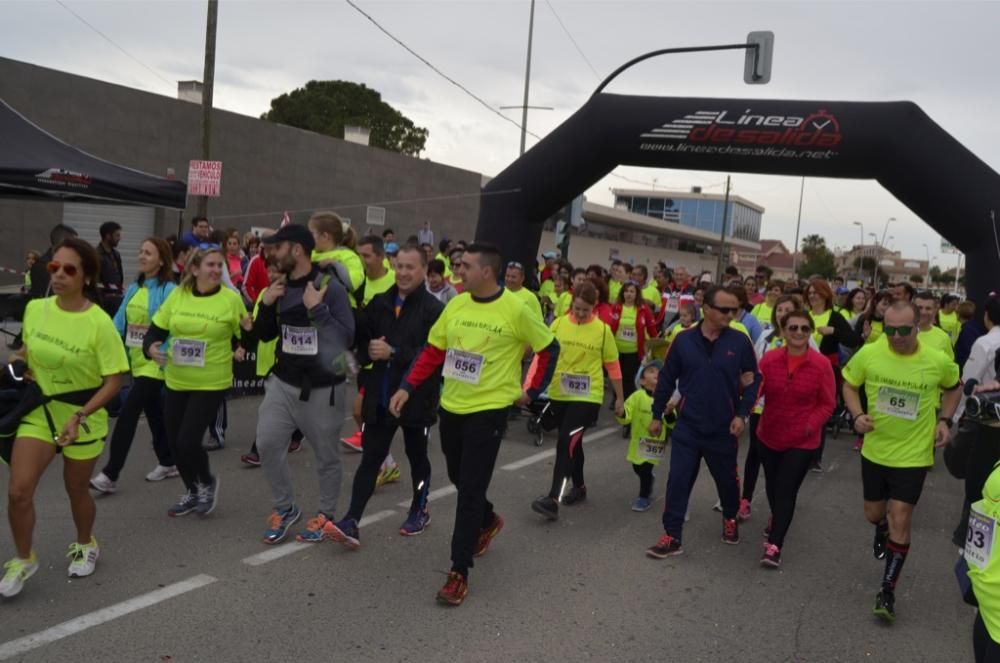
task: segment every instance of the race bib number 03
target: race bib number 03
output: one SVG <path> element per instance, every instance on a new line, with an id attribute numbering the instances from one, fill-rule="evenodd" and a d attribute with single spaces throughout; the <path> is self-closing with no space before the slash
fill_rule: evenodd
<path id="1" fill-rule="evenodd" d="M 574 374 L 562 373 L 560 379 L 560 386 L 564 395 L 578 397 L 589 397 L 591 393 L 590 382 L 590 376 L 583 374 Z"/>
<path id="2" fill-rule="evenodd" d="M 990 561 L 996 528 L 996 523 L 995 519 L 979 511 L 973 506 L 969 519 L 964 555 L 967 562 L 984 570 Z"/>
<path id="3" fill-rule="evenodd" d="M 178 366 L 205 367 L 205 360 L 206 342 L 204 341 L 185 339 L 175 339 L 172 344 L 172 359 L 174 364 Z"/>
<path id="4" fill-rule="evenodd" d="M 878 391 L 876 409 L 880 413 L 912 421 L 917 419 L 920 399 L 920 395 L 913 392 L 886 386 L 881 386 Z"/>
<path id="5" fill-rule="evenodd" d="M 631 342 L 635 342 L 637 337 L 635 328 L 627 327 L 620 327 L 618 333 L 618 338 L 624 341 Z"/>
<path id="6" fill-rule="evenodd" d="M 640 458 L 647 460 L 661 460 L 665 457 L 666 441 L 648 440 L 643 438 L 639 440 L 638 449 L 638 454 Z"/>
<path id="7" fill-rule="evenodd" d="M 128 348 L 142 348 L 144 338 L 148 330 L 148 326 L 144 325 L 138 325 L 128 324 L 126 331 L 125 343 Z"/>
<path id="8" fill-rule="evenodd" d="M 314 356 L 318 354 L 318 337 L 316 328 L 312 327 L 299 327 L 287 325 L 282 325 L 282 351 L 288 354 L 295 355 Z"/>
<path id="9" fill-rule="evenodd" d="M 479 354 L 452 349 L 448 349 L 446 356 L 443 372 L 444 377 L 464 382 L 468 384 L 478 385 L 479 383 L 484 362 L 484 356 Z"/>

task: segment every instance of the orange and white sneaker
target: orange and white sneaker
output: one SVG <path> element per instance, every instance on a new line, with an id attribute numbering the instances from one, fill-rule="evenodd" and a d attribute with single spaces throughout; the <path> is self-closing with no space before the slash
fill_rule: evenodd
<path id="1" fill-rule="evenodd" d="M 352 451 L 358 453 L 362 452 L 362 433 L 359 429 L 356 433 L 349 437 L 343 438 L 340 440 L 343 446 Z"/>
<path id="2" fill-rule="evenodd" d="M 296 540 L 300 542 L 317 543 L 324 541 L 323 533 L 323 529 L 326 523 L 330 521 L 324 513 L 318 512 L 316 516 L 307 521 L 305 529 L 300 532 L 296 535 Z"/>
<path id="3" fill-rule="evenodd" d="M 480 530 L 479 536 L 477 542 L 474 552 L 474 557 L 479 557 L 483 555 L 487 552 L 492 541 L 499 533 L 504 526 L 504 519 L 498 514 L 494 514 L 494 519 L 492 523 L 489 527 Z"/>

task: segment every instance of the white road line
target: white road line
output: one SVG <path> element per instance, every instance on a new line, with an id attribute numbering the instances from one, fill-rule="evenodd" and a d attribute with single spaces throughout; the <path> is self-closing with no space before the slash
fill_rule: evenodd
<path id="1" fill-rule="evenodd" d="M 429 492 L 427 496 L 428 502 L 432 501 L 457 493 L 457 488 L 453 485 L 449 485 Z M 411 500 L 408 500 L 398 503 L 398 506 L 403 507 L 409 507 L 411 504 Z"/>
<path id="2" fill-rule="evenodd" d="M 0 647 L 0 660 L 6 660 L 51 643 L 151 606 L 215 582 L 217 578 L 207 575 L 201 574 L 119 603 L 81 616 L 36 633 L 4 643 Z"/>
<path id="3" fill-rule="evenodd" d="M 397 512 L 393 510 L 384 510 L 368 516 L 363 516 L 361 522 L 359 523 L 359 527 L 363 527 L 374 524 L 380 521 L 397 515 Z"/>
<path id="4" fill-rule="evenodd" d="M 501 470 L 510 471 L 515 471 L 549 458 L 555 455 L 556 451 L 551 449 L 535 454 L 500 467 Z M 584 438 L 584 442 L 593 442 L 618 432 L 620 428 L 614 426 L 602 429 L 597 431 L 592 434 L 585 434 Z"/>

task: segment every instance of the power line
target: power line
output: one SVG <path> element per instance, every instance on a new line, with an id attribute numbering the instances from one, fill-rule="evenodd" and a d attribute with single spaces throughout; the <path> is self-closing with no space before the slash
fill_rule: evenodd
<path id="1" fill-rule="evenodd" d="M 522 129 L 521 125 L 492 106 L 458 82 L 446 74 L 391 33 L 351 0 L 346 0 L 347 4 L 365 17 L 383 33 L 398 44 L 437 74 L 472 98 L 491 112 L 518 128 Z M 530 135 L 540 140 L 540 136 L 530 131 L 524 130 Z"/>
<path id="2" fill-rule="evenodd" d="M 554 7 L 549 0 L 544 0 L 559 24 L 579 54 L 598 80 L 602 78 L 585 54 L 577 42 L 567 28 L 556 11 Z"/>
<path id="3" fill-rule="evenodd" d="M 61 0 L 54 1 L 78 20 L 97 34 L 132 60 L 156 76 L 163 81 L 173 89 L 175 82 L 168 79 L 130 53 L 104 33 L 90 23 L 80 15 L 71 9 Z"/>

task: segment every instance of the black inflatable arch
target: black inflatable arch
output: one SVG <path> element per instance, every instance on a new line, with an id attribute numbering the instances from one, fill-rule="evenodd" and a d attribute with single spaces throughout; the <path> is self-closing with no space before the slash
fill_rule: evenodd
<path id="1" fill-rule="evenodd" d="M 910 102 L 849 102 L 646 97 L 598 93 L 575 114 L 487 184 L 483 189 L 476 238 L 497 243 L 506 255 L 531 265 L 537 256 L 543 221 L 618 165 L 786 175 L 874 179 L 967 256 L 967 293 L 978 302 L 1000 282 L 1000 253 L 989 212 L 1000 208 L 1000 176 L 928 117 L 918 106 Z"/>

